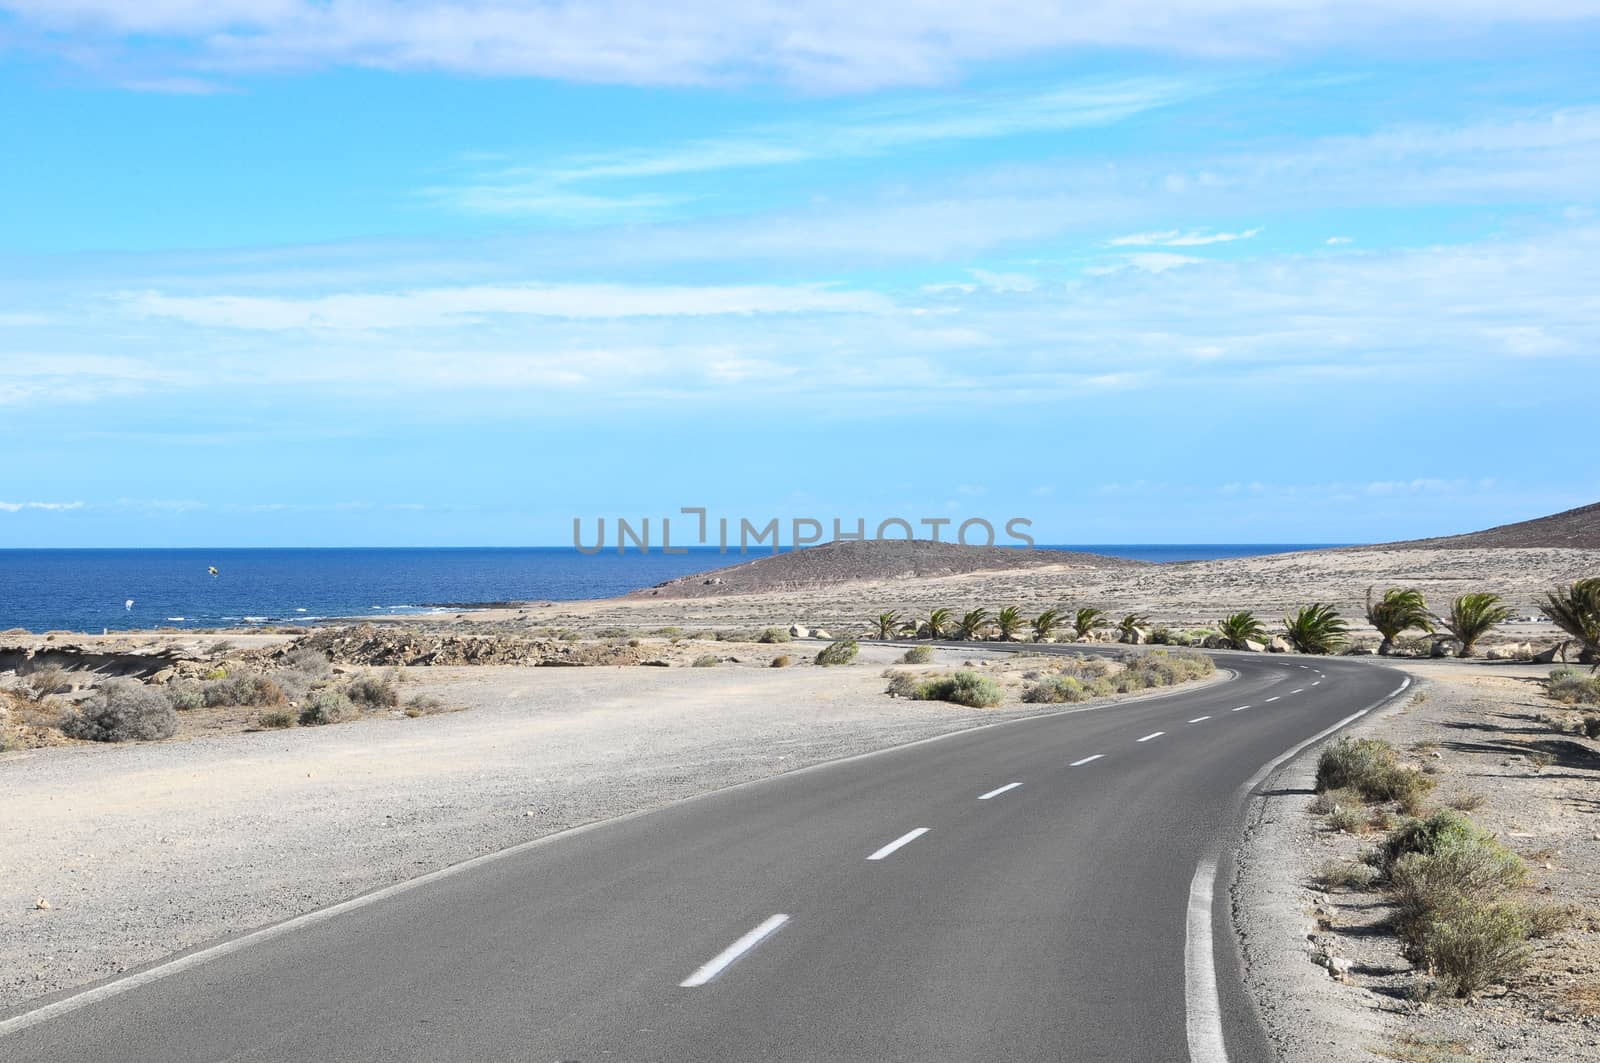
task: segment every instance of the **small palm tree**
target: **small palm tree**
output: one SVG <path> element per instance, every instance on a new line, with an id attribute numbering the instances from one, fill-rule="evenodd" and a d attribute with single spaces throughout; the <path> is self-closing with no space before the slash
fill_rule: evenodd
<path id="1" fill-rule="evenodd" d="M 1034 640 L 1042 642 L 1053 637 L 1055 630 L 1062 624 L 1062 619 L 1058 610 L 1052 608 L 1044 610 L 1032 621 L 1032 632 Z"/>
<path id="2" fill-rule="evenodd" d="M 899 633 L 902 625 L 900 615 L 894 611 L 888 611 L 877 615 L 871 622 L 872 637 L 879 640 L 888 641 L 895 639 Z"/>
<path id="3" fill-rule="evenodd" d="M 965 613 L 957 624 L 956 634 L 959 639 L 971 641 L 981 639 L 990 624 L 990 615 L 987 609 L 978 608 Z"/>
<path id="4" fill-rule="evenodd" d="M 1132 642 L 1136 639 L 1138 631 L 1148 626 L 1148 617 L 1138 614 L 1131 613 L 1124 616 L 1118 624 L 1117 629 L 1120 641 Z"/>
<path id="5" fill-rule="evenodd" d="M 1316 654 L 1326 654 L 1335 652 L 1345 644 L 1348 625 L 1329 604 L 1313 603 L 1285 616 L 1285 636 L 1301 653 Z"/>
<path id="6" fill-rule="evenodd" d="M 1377 602 L 1373 598 L 1373 588 L 1369 586 L 1366 596 L 1366 618 L 1382 637 L 1378 650 L 1380 656 L 1392 653 L 1394 641 L 1407 629 L 1417 628 L 1426 633 L 1434 632 L 1432 615 L 1428 612 L 1422 591 L 1414 589 L 1389 588 Z"/>
<path id="7" fill-rule="evenodd" d="M 999 610 L 995 617 L 995 626 L 1001 641 L 1017 641 L 1017 635 L 1027 623 L 1021 613 L 1016 607 L 1009 606 Z"/>
<path id="8" fill-rule="evenodd" d="M 1513 614 L 1513 610 L 1503 604 L 1499 595 L 1487 592 L 1474 592 L 1455 597 L 1447 615 L 1440 619 L 1441 625 L 1459 642 L 1458 657 L 1465 658 L 1470 656 L 1478 640 Z"/>
<path id="9" fill-rule="evenodd" d="M 1219 634 L 1230 643 L 1234 649 L 1243 649 L 1246 641 L 1266 642 L 1267 634 L 1265 627 L 1251 612 L 1241 611 L 1230 615 L 1217 623 Z"/>
<path id="10" fill-rule="evenodd" d="M 938 640 L 944 638 L 948 632 L 952 622 L 952 615 L 950 610 L 945 608 L 937 608 L 930 611 L 929 615 L 920 627 L 920 633 L 925 637 L 931 640 Z"/>
<path id="11" fill-rule="evenodd" d="M 1583 644 L 1583 659 L 1594 661 L 1595 671 L 1600 671 L 1600 577 L 1591 577 L 1576 581 L 1565 590 L 1559 589 L 1546 593 L 1546 601 L 1539 606 L 1541 612 L 1559 628 Z"/>
<path id="12" fill-rule="evenodd" d="M 1105 617 L 1104 611 L 1093 607 L 1083 607 L 1078 610 L 1073 620 L 1073 625 L 1075 633 L 1078 638 L 1085 638 L 1090 636 L 1094 630 L 1108 626 Z"/>

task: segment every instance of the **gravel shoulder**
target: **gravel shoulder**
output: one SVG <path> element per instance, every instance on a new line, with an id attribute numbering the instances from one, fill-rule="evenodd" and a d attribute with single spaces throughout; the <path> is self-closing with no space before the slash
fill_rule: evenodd
<path id="1" fill-rule="evenodd" d="M 337 726 L 242 734 L 203 734 L 184 741 L 36 749 L 0 755 L 6 809 L 0 835 L 0 1009 L 85 984 L 203 943 L 302 913 L 487 852 L 577 826 L 820 762 L 993 722 L 1058 711 L 1056 704 L 979 709 L 886 697 L 881 672 L 904 648 L 863 644 L 858 662 L 848 667 L 774 669 L 752 659 L 742 667 L 697 668 L 476 666 L 408 669 L 407 693 L 430 694 L 468 710 L 415 719 L 370 718 Z M 935 665 L 975 664 L 1018 682 L 1025 662 L 973 647 L 936 653 Z"/>
<path id="2" fill-rule="evenodd" d="M 1250 986 L 1279 1057 L 1287 1061 L 1427 1060 L 1436 1063 L 1481 1059 L 1538 1061 L 1592 1060 L 1600 1053 L 1600 784 L 1600 750 L 1595 742 L 1555 732 L 1540 716 L 1563 713 L 1540 692 L 1547 667 L 1395 661 L 1420 681 L 1409 698 L 1353 725 L 1346 733 L 1387 740 L 1439 780 L 1436 800 L 1482 795 L 1471 816 L 1526 859 L 1533 873 L 1527 899 L 1544 904 L 1572 903 L 1579 911 L 1574 923 L 1550 939 L 1536 941 L 1531 966 L 1521 977 L 1471 1003 L 1414 1001 L 1411 988 L 1420 973 L 1401 954 L 1399 941 L 1381 927 L 1390 906 L 1380 892 L 1318 884 L 1318 870 L 1330 862 L 1356 860 L 1380 835 L 1336 833 L 1309 811 L 1318 749 L 1313 748 L 1283 767 L 1250 808 L 1232 896 Z M 1349 961 L 1349 975 L 1341 981 L 1313 959 L 1318 949 Z"/>

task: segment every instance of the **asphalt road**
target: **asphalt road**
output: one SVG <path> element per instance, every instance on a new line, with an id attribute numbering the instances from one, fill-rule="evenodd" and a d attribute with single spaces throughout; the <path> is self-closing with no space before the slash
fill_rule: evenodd
<path id="1" fill-rule="evenodd" d="M 1237 678 L 1140 702 L 1008 723 L 777 777 L 535 844 L 272 936 L 252 937 L 182 969 L 157 968 L 148 981 L 111 983 L 99 998 L 66 997 L 62 1012 L 0 1015 L 0 1059 L 12 1062 L 516 1061 L 523 1063 L 818 1061 L 1167 1061 L 1228 1059 L 1240 1063 L 1272 1058 L 1242 985 L 1222 880 L 1207 903 L 1208 861 L 1220 858 L 1224 878 L 1248 780 L 1288 750 L 1396 691 L 1404 677 L 1372 663 L 1291 656 L 1218 655 Z"/>

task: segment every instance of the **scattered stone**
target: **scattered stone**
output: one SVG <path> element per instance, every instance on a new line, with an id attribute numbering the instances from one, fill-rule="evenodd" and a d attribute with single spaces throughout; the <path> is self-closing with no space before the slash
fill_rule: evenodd
<path id="1" fill-rule="evenodd" d="M 1273 636 L 1268 642 L 1266 647 L 1269 652 L 1276 653 L 1286 653 L 1291 651 L 1291 645 L 1281 636 Z"/>
<path id="2" fill-rule="evenodd" d="M 46 899 L 41 897 L 36 899 L 33 905 L 33 910 L 46 911 L 52 909 L 52 904 Z"/>

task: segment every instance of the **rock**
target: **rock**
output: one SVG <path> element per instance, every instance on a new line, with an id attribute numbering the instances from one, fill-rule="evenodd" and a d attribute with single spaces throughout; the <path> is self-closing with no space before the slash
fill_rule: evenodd
<path id="1" fill-rule="evenodd" d="M 1532 662 L 1538 664 L 1546 664 L 1553 663 L 1558 660 L 1564 661 L 1567 643 L 1563 641 L 1555 644 L 1533 655 Z"/>
<path id="2" fill-rule="evenodd" d="M 1229 649 L 1233 647 L 1231 641 L 1218 634 L 1208 634 L 1202 641 L 1202 647 L 1208 649 Z"/>
<path id="3" fill-rule="evenodd" d="M 1485 652 L 1485 658 L 1489 660 L 1522 660 L 1534 657 L 1531 643 L 1513 643 L 1492 647 Z"/>
<path id="4" fill-rule="evenodd" d="M 1291 651 L 1291 646 L 1282 636 L 1273 636 L 1267 644 L 1267 651 L 1274 653 L 1286 653 Z"/>
<path id="5" fill-rule="evenodd" d="M 810 637 L 810 631 L 805 627 L 798 624 L 791 624 L 788 631 L 792 638 L 806 638 Z"/>
<path id="6" fill-rule="evenodd" d="M 1243 643 L 1241 648 L 1246 651 L 1253 652 L 1262 652 L 1267 648 L 1264 644 L 1256 641 L 1246 639 Z"/>
<path id="7" fill-rule="evenodd" d="M 148 682 L 153 685 L 164 685 L 170 681 L 176 674 L 176 669 L 169 667 L 160 670 L 151 675 Z"/>
<path id="8" fill-rule="evenodd" d="M 1149 633 L 1147 629 L 1140 627 L 1134 627 L 1123 637 L 1123 641 L 1136 645 L 1142 645 L 1147 643 L 1149 639 Z"/>
<path id="9" fill-rule="evenodd" d="M 812 637 L 818 639 L 831 639 L 832 636 L 826 630 L 818 628 L 812 632 Z"/>
<path id="10" fill-rule="evenodd" d="M 1452 639 L 1444 638 L 1434 639 L 1429 652 L 1430 658 L 1444 658 L 1453 656 L 1455 643 Z"/>
<path id="11" fill-rule="evenodd" d="M 1374 647 L 1364 644 L 1356 644 L 1347 648 L 1344 652 L 1344 656 L 1356 656 L 1375 655 L 1376 651 Z"/>
<path id="12" fill-rule="evenodd" d="M 33 905 L 34 910 L 44 911 L 51 910 L 53 906 L 47 899 L 41 897 L 36 899 Z"/>

